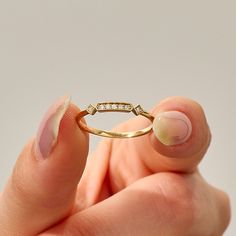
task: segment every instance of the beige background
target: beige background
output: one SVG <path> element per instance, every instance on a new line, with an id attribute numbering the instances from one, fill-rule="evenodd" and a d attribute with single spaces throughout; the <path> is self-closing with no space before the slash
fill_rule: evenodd
<path id="1" fill-rule="evenodd" d="M 236 112 L 235 107 L 236 95 L 235 91 L 236 81 L 236 26 L 235 1 L 202 0 L 194 1 L 190 0 L 140 1 L 136 0 L 114 1 L 83 1 L 69 0 L 65 1 L 53 0 L 28 1 L 24 0 L 6 1 L 0 0 L 0 103 L 1 107 L 0 138 L 0 188 L 2 189 L 5 182 L 23 145 L 35 132 L 42 115 L 50 103 L 63 94 L 71 94 L 74 102 L 84 108 L 87 104 L 107 100 L 119 100 L 140 103 L 148 109 L 165 97 L 175 95 L 181 95 L 193 98 L 202 104 L 206 112 L 213 136 L 212 144 L 204 160 L 200 166 L 203 174 L 209 182 L 225 190 L 231 195 L 233 213 L 236 209 L 235 166 L 236 162 L 235 157 Z M 230 236 L 236 235 L 235 220 L 233 216 L 231 224 L 225 235 Z M 106 117 L 95 122 L 104 127 L 116 121 Z M 99 139 L 92 137 L 92 149 Z"/>

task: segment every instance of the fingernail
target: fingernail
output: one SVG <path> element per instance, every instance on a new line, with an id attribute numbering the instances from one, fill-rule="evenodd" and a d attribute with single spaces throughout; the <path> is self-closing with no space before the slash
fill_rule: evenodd
<path id="1" fill-rule="evenodd" d="M 192 130 L 192 126 L 191 122 L 187 116 L 183 113 L 178 111 L 166 111 L 168 112 L 163 112 L 157 115 L 154 120 L 153 123 L 153 130 L 155 135 L 160 142 L 168 146 L 174 145 L 181 144 L 187 141 L 191 134 Z"/>
<path id="2" fill-rule="evenodd" d="M 39 159 L 45 159 L 48 157 L 55 146 L 57 142 L 57 139 L 59 131 L 60 124 L 62 119 L 70 104 L 70 97 L 66 96 L 65 96 L 61 98 L 51 106 L 45 115 L 39 127 L 38 134 L 37 132 L 35 147 L 36 158 Z"/>

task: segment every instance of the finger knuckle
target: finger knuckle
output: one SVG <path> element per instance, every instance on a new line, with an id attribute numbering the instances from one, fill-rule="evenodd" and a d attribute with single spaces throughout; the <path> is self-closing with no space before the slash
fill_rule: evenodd
<path id="1" fill-rule="evenodd" d="M 194 197 L 186 179 L 179 174 L 169 173 L 167 174 L 163 173 L 161 177 L 161 181 L 158 182 L 157 190 L 158 198 L 154 193 L 153 200 L 157 208 L 160 209 L 160 200 L 162 203 L 164 214 L 168 221 L 174 225 L 179 227 L 176 228 L 184 228 L 187 230 L 190 226 L 194 224 L 196 208 L 195 207 Z"/>
<path id="2" fill-rule="evenodd" d="M 231 206 L 230 199 L 228 194 L 222 191 L 219 191 L 219 199 L 218 216 L 218 220 L 219 232 L 222 232 L 223 235 L 223 233 L 228 226 L 230 222 L 231 218 Z"/>
<path id="3" fill-rule="evenodd" d="M 105 235 L 103 230 L 103 233 L 101 229 L 102 223 L 98 217 L 91 216 L 91 215 L 88 217 L 83 214 L 80 214 L 78 215 L 68 222 L 68 224 L 66 228 L 67 230 L 65 234 L 65 235 L 69 235 L 88 236 L 94 236 Z"/>

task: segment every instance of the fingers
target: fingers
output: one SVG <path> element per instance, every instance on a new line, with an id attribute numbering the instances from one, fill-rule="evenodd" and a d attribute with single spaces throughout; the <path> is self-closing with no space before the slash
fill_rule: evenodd
<path id="1" fill-rule="evenodd" d="M 139 139 L 130 140 L 129 147 L 130 149 L 135 150 L 135 152 L 139 158 L 143 159 L 144 164 L 153 172 L 162 171 L 171 171 L 190 172 L 194 170 L 203 157 L 210 143 L 210 131 L 203 110 L 199 104 L 192 100 L 180 97 L 172 97 L 163 101 L 153 108 L 151 112 L 155 118 L 153 125 L 153 132 L 146 136 L 144 136 Z M 143 121 L 137 119 L 137 120 L 130 125 L 134 128 L 139 126 Z"/>
<path id="2" fill-rule="evenodd" d="M 81 176 L 85 165 L 88 148 L 88 135 L 80 130 L 77 125 L 75 118 L 79 110 L 70 101 L 68 97 L 63 97 L 49 109 L 42 122 L 37 135 L 36 139 L 31 140 L 24 148 L 18 159 L 11 176 L 0 198 L 0 235 L 35 235 L 51 225 L 54 224 L 68 215 L 73 207 L 78 182 Z"/>
<path id="3" fill-rule="evenodd" d="M 155 173 L 169 171 L 189 173 L 194 171 L 204 155 L 209 145 L 211 136 L 209 129 L 203 110 L 199 104 L 192 100 L 181 97 L 171 97 L 156 105 L 150 112 L 155 118 L 153 125 L 155 132 L 140 137 L 128 139 L 104 139 L 92 155 L 91 160 L 86 166 L 84 175 L 79 185 L 77 201 L 82 210 L 107 197 L 112 193 L 116 193 L 142 177 Z M 149 120 L 140 116 L 129 120 L 115 127 L 115 131 L 131 131 L 140 129 L 149 125 Z"/>
<path id="4" fill-rule="evenodd" d="M 155 106 L 150 113 L 155 117 L 153 124 L 153 132 L 141 137 L 127 140 L 112 140 L 111 144 L 112 148 L 109 166 L 109 175 L 111 182 L 111 189 L 115 192 L 119 191 L 140 178 L 153 173 L 171 171 L 188 173 L 194 171 L 206 152 L 210 142 L 210 132 L 203 110 L 199 104 L 189 99 L 178 97 L 173 97 L 163 101 Z M 138 117 L 123 124 L 119 128 L 123 130 L 136 130 L 141 127 L 149 125 L 146 118 Z"/>
<path id="5" fill-rule="evenodd" d="M 127 235 L 135 235 L 139 236 L 148 235 L 203 235 L 221 235 L 227 226 L 221 223 L 227 216 L 228 212 L 222 212 L 219 210 L 221 202 L 217 192 L 215 192 L 196 174 L 189 174 L 158 173 L 139 180 L 125 189 L 105 200 L 87 209 L 72 216 L 61 224 L 41 235 L 43 236 L 62 235 L 68 236 L 73 235 L 94 235 L 98 236 Z"/>
<path id="6" fill-rule="evenodd" d="M 215 226 L 218 233 L 217 235 L 222 236 L 224 231 L 228 226 L 230 222 L 231 216 L 231 212 L 230 201 L 229 197 L 226 193 L 221 190 L 209 185 L 209 189 L 211 190 L 211 196 L 215 196 L 215 202 L 214 200 L 215 206 L 214 204 L 214 209 L 217 209 L 217 214 L 214 215 L 215 220 L 219 223 Z M 207 208 L 210 202 L 211 201 L 208 201 L 208 205 L 205 207 Z"/>
<path id="7" fill-rule="evenodd" d="M 188 159 L 192 158 L 199 162 L 208 148 L 210 141 L 210 132 L 204 112 L 201 106 L 196 102 L 192 100 L 186 98 L 180 97 L 172 97 L 161 102 L 160 104 L 153 108 L 152 113 L 156 118 L 154 122 L 154 133 L 151 134 L 151 143 L 154 149 L 164 156 L 178 158 L 183 158 L 187 157 Z M 189 169 L 191 169 L 196 165 L 191 165 Z"/>

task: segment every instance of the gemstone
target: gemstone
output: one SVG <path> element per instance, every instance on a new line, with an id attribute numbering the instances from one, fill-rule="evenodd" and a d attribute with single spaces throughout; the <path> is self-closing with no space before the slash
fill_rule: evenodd
<path id="1" fill-rule="evenodd" d="M 114 110 L 118 109 L 118 105 L 116 104 L 112 104 L 112 109 Z"/>
<path id="2" fill-rule="evenodd" d="M 107 104 L 105 105 L 106 109 L 106 110 L 110 110 L 112 108 L 111 105 L 112 104 Z"/>
<path id="3" fill-rule="evenodd" d="M 92 104 L 90 104 L 87 109 L 87 112 L 92 115 L 96 113 L 97 110 L 96 109 Z"/>
<path id="4" fill-rule="evenodd" d="M 125 110 L 130 110 L 131 108 L 132 107 L 128 104 L 126 105 L 125 106 Z"/>
<path id="5" fill-rule="evenodd" d="M 118 109 L 123 110 L 125 109 L 125 105 L 123 104 L 119 104 L 118 107 Z"/>
<path id="6" fill-rule="evenodd" d="M 105 110 L 107 108 L 102 104 L 101 103 L 98 107 L 99 110 Z"/>
<path id="7" fill-rule="evenodd" d="M 139 114 L 143 112 L 144 111 L 140 105 L 139 105 L 135 107 L 135 110 L 137 114 Z"/>

